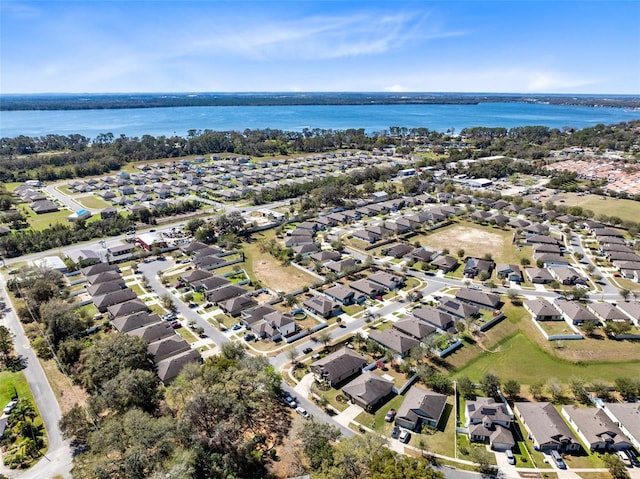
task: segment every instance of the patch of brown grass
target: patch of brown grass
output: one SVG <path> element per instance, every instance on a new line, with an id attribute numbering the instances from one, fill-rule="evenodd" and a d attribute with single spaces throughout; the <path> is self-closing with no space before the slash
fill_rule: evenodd
<path id="1" fill-rule="evenodd" d="M 64 375 L 59 369 L 55 361 L 51 360 L 44 361 L 40 360 L 40 362 L 57 399 L 62 413 L 64 414 L 77 404 L 84 406 L 89 396 L 83 388 L 72 383 L 71 379 Z"/>

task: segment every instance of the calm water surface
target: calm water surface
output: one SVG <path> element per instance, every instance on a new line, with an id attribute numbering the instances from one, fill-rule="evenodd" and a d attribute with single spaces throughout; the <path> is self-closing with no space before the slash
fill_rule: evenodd
<path id="1" fill-rule="evenodd" d="M 517 103 L 481 103 L 476 105 L 374 105 L 264 106 L 258 107 L 244 106 L 182 107 L 139 109 L 35 111 L 0 111 L 0 137 L 31 136 L 79 133 L 93 139 L 99 134 L 110 132 L 117 136 L 170 135 L 186 136 L 189 129 L 202 130 L 208 129 L 220 131 L 269 128 L 290 131 L 300 131 L 304 128 L 312 128 L 343 130 L 349 128 L 364 128 L 367 133 L 379 132 L 393 126 L 412 128 L 421 127 L 443 132 L 453 128 L 458 131 L 465 127 L 484 126 L 509 128 L 530 125 L 542 125 L 554 128 L 571 127 L 580 129 L 600 123 L 611 124 L 640 118 L 640 111 L 630 109 L 604 108 Z"/>

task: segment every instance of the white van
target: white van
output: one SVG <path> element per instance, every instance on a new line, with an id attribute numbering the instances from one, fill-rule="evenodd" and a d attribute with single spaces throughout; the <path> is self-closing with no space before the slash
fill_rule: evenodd
<path id="1" fill-rule="evenodd" d="M 513 465 L 516 463 L 515 458 L 511 450 L 506 450 L 505 453 L 508 463 L 508 464 Z"/>

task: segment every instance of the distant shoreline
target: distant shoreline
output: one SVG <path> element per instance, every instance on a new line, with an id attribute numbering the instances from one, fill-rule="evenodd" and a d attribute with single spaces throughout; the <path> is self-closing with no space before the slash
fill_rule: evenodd
<path id="1" fill-rule="evenodd" d="M 317 93 L 152 93 L 130 94 L 8 94 L 0 95 L 0 111 L 84 110 L 129 109 L 212 106 L 293 106 L 326 105 L 330 106 L 377 105 L 476 105 L 482 103 L 534 103 L 554 105 L 640 109 L 640 96 L 626 95 L 572 95 L 452 93 Z"/>

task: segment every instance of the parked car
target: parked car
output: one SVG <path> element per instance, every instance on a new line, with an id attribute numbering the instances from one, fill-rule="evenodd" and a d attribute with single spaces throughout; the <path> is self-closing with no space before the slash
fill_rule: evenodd
<path id="1" fill-rule="evenodd" d="M 404 443 L 408 443 L 411 437 L 411 433 L 406 429 L 402 429 L 398 437 L 399 440 Z"/>
<path id="2" fill-rule="evenodd" d="M 243 326 L 239 323 L 237 323 L 233 325 L 232 329 L 235 331 L 240 330 L 242 327 Z"/>
<path id="3" fill-rule="evenodd" d="M 296 412 L 306 419 L 308 419 L 310 418 L 310 414 L 303 407 L 299 406 L 295 408 Z"/>
<path id="4" fill-rule="evenodd" d="M 640 461 L 636 456 L 633 450 L 625 450 L 624 452 L 625 454 L 628 458 L 631 464 L 636 467 L 640 467 Z"/>
<path id="5" fill-rule="evenodd" d="M 398 425 L 394 425 L 394 426 L 391 433 L 391 437 L 394 438 L 398 438 L 400 431 L 400 429 Z"/>
<path id="6" fill-rule="evenodd" d="M 294 397 L 290 396 L 291 395 L 286 395 L 286 396 L 284 399 L 285 403 L 292 408 L 294 408 L 294 410 L 297 406 L 297 403 Z"/>
<path id="7" fill-rule="evenodd" d="M 304 348 L 303 351 L 304 354 L 308 354 L 312 352 L 313 350 L 312 348 L 308 347 L 306 348 Z"/>
<path id="8" fill-rule="evenodd" d="M 244 335 L 244 340 L 247 341 L 251 341 L 255 339 L 255 335 L 251 333 Z"/>
<path id="9" fill-rule="evenodd" d="M 182 325 L 180 321 L 177 320 L 170 322 L 170 326 L 174 329 L 178 329 L 182 327 Z"/>
<path id="10" fill-rule="evenodd" d="M 561 469 L 565 469 L 567 468 L 566 464 L 558 451 L 553 450 L 552 452 L 551 450 L 551 456 L 557 467 Z"/>
<path id="11" fill-rule="evenodd" d="M 3 413 L 6 414 L 10 414 L 14 408 L 15 408 L 18 403 L 18 399 L 12 399 L 5 407 L 3 410 Z"/>
<path id="12" fill-rule="evenodd" d="M 513 465 L 516 463 L 515 458 L 511 450 L 506 450 L 505 453 L 508 463 L 508 464 Z"/>
<path id="13" fill-rule="evenodd" d="M 395 419 L 396 411 L 396 410 L 392 408 L 388 410 L 385 416 L 385 421 L 387 422 L 391 422 Z"/>

